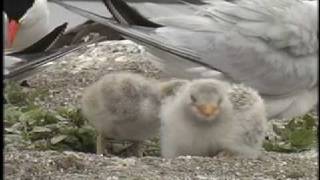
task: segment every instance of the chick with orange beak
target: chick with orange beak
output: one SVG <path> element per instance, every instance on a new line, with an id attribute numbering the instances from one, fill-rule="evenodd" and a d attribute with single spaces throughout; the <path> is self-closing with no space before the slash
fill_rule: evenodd
<path id="1" fill-rule="evenodd" d="M 205 79 L 201 80 L 195 80 L 185 85 L 178 91 L 174 97 L 166 99 L 161 108 L 160 114 L 161 122 L 161 153 L 164 158 L 172 158 L 183 155 L 204 156 L 231 155 L 253 158 L 257 158 L 261 151 L 267 122 L 264 104 L 261 98 L 255 90 L 241 85 L 231 85 L 221 81 Z"/>
<path id="2" fill-rule="evenodd" d="M 207 126 L 208 124 L 212 125 L 219 122 L 222 116 L 224 119 L 224 111 L 229 112 L 232 106 L 227 97 L 227 90 L 229 87 L 229 85 L 221 81 L 211 80 L 194 80 L 190 85 L 186 87 L 185 92 L 181 92 L 181 94 L 185 94 L 189 98 L 182 96 L 180 100 L 185 102 L 184 110 L 187 116 L 192 118 L 196 123 L 202 123 Z"/>
<path id="3" fill-rule="evenodd" d="M 39 40 L 46 35 L 49 31 L 49 11 L 47 5 L 47 0 L 4 0 L 4 20 L 6 30 L 5 39 L 5 48 L 6 52 L 13 52 L 21 50 L 31 45 Z"/>
<path id="4" fill-rule="evenodd" d="M 166 158 L 171 158 L 183 155 L 206 156 L 212 156 L 221 151 L 223 143 L 232 130 L 233 118 L 233 112 L 232 105 L 227 96 L 229 85 L 217 80 L 206 80 L 195 80 L 188 83 L 177 92 L 175 96 L 166 100 L 163 104 L 160 113 L 161 123 L 161 155 Z"/>
<path id="5" fill-rule="evenodd" d="M 218 96 L 219 93 L 217 89 L 209 84 L 193 88 L 190 93 L 190 103 L 192 114 L 189 115 L 195 115 L 198 119 L 200 121 L 204 120 L 202 121 L 210 122 L 212 121 L 219 115 L 220 111 L 220 103 L 222 102 L 222 98 Z"/>

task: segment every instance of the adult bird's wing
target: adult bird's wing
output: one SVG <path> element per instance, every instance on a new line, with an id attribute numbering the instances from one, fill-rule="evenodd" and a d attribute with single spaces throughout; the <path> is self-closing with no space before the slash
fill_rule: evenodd
<path id="1" fill-rule="evenodd" d="M 193 6 L 202 6 L 208 4 L 200 0 L 190 0 L 186 1 L 182 0 L 125 0 L 125 4 L 127 4 L 131 7 L 135 9 L 143 16 L 148 19 L 152 21 L 157 21 L 162 19 L 162 18 L 166 19 L 169 17 L 173 18 L 171 17 L 190 15 L 194 14 L 196 10 Z M 114 2 L 120 4 L 124 2 L 120 1 L 117 1 L 119 2 Z M 187 4 L 189 3 L 190 5 Z"/>
<path id="2" fill-rule="evenodd" d="M 244 1 L 239 1 L 238 4 L 220 1 L 210 8 L 199 11 L 199 17 L 209 18 L 216 23 L 215 28 L 210 26 L 204 30 L 205 26 L 192 30 L 166 26 L 164 27 L 158 27 L 126 26 L 109 21 L 100 16 L 78 9 L 73 9 L 74 12 L 111 27 L 128 38 L 147 46 L 153 51 L 150 51 L 163 59 L 165 65 L 170 66 L 175 63 L 178 67 L 175 70 L 184 71 L 183 67 L 188 67 L 187 63 L 202 65 L 222 72 L 236 82 L 241 82 L 258 90 L 261 94 L 270 95 L 282 95 L 301 90 L 299 89 L 311 88 L 317 85 L 317 55 L 318 51 L 316 29 L 315 23 L 316 15 L 314 10 L 300 1 L 282 0 L 277 1 L 259 0 L 248 0 Z M 103 0 L 114 5 L 115 9 L 118 7 L 128 7 L 115 5 L 121 0 Z M 296 16 L 296 11 L 304 12 Z"/>
<path id="3" fill-rule="evenodd" d="M 156 22 L 151 25 L 147 23 L 143 26 L 143 22 L 151 21 L 140 15 L 135 15 L 138 19 L 139 25 L 129 24 L 138 20 L 136 19 L 125 19 L 132 17 L 121 14 L 126 12 L 139 13 L 135 10 L 123 10 L 131 6 L 118 6 L 119 0 L 104 0 L 105 3 L 109 3 L 115 7 L 109 10 L 119 22 L 111 21 L 102 16 L 53 0 L 57 3 L 76 13 L 94 21 L 101 23 L 113 29 L 123 35 L 123 36 L 147 47 L 151 53 L 158 57 L 157 62 L 162 66 L 164 71 L 168 71 L 174 76 L 191 78 L 212 77 L 222 76 L 233 82 L 241 82 L 258 90 L 266 102 L 268 117 L 293 117 L 308 112 L 316 102 L 318 79 L 317 75 L 318 67 L 318 62 L 317 58 L 318 50 L 317 8 L 305 5 L 302 1 L 294 0 L 236 0 L 229 2 L 218 1 L 211 6 L 203 8 L 196 7 L 198 19 L 204 19 L 199 26 L 187 26 L 193 23 L 182 23 L 183 26 L 173 24 L 180 22 L 179 18 L 171 18 L 172 26 L 165 26 Z"/>
<path id="4" fill-rule="evenodd" d="M 108 8 L 110 12 L 120 23 L 125 24 L 140 25 L 142 26 L 155 27 L 155 23 L 159 26 L 168 26 L 179 27 L 185 29 L 201 29 L 216 28 L 216 24 L 209 18 L 202 17 L 198 15 L 198 10 L 204 8 L 209 4 L 200 0 L 166 0 L 162 1 L 158 0 L 134 0 L 116 1 L 102 0 Z M 222 0 L 214 0 L 217 1 L 224 1 Z"/>

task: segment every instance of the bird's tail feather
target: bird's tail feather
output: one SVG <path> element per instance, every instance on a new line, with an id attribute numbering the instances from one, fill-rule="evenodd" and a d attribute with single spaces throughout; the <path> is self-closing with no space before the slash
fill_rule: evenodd
<path id="1" fill-rule="evenodd" d="M 118 0 L 102 0 L 110 12 L 117 21 L 122 24 L 126 24 L 142 26 L 149 27 L 161 27 L 160 23 L 155 23 L 153 20 L 161 19 L 163 17 L 172 16 L 176 16 L 180 14 L 184 14 L 189 15 L 198 9 L 198 5 L 199 6 L 208 4 L 200 0 L 124 0 L 126 1 Z"/>
<path id="2" fill-rule="evenodd" d="M 100 15 L 79 8 L 62 2 L 59 0 L 50 0 L 53 2 L 71 11 L 84 17 L 92 20 L 107 26 L 114 30 L 126 38 L 134 41 L 149 48 L 155 49 L 159 52 L 167 55 L 171 57 L 175 60 L 176 59 L 193 64 L 196 66 L 201 66 L 216 71 L 220 71 L 206 63 L 201 61 L 200 56 L 192 50 L 180 47 L 177 47 L 174 45 L 164 41 L 165 40 L 157 37 L 153 35 L 154 28 L 148 27 L 136 26 L 132 26 L 124 24 L 120 24 L 117 22 Z"/>
<path id="3" fill-rule="evenodd" d="M 109 10 L 110 12 L 116 20 L 117 21 L 122 24 L 133 25 L 138 25 L 150 27 L 161 27 L 161 25 L 155 23 L 150 21 L 146 18 L 144 17 L 138 12 L 125 3 L 126 2 L 115 0 L 103 0 L 104 3 Z"/>
<path id="4" fill-rule="evenodd" d="M 85 47 L 90 44 L 101 41 L 103 37 L 99 37 L 101 38 L 96 38 L 86 43 L 80 44 L 82 45 L 77 45 L 61 48 L 57 50 L 48 52 L 37 53 L 31 54 L 26 55 L 26 54 L 22 55 L 22 54 L 14 57 L 16 57 L 23 60 L 22 61 L 13 65 L 14 66 L 5 69 L 6 73 L 4 77 L 9 80 L 21 80 L 27 77 L 40 71 L 44 68 L 47 63 L 54 61 L 63 56 L 79 49 Z"/>

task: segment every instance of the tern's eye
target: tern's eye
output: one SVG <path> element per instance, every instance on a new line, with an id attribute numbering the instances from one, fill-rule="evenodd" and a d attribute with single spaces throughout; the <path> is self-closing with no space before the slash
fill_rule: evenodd
<path id="1" fill-rule="evenodd" d="M 190 95 L 191 101 L 194 103 L 197 101 L 194 95 Z"/>

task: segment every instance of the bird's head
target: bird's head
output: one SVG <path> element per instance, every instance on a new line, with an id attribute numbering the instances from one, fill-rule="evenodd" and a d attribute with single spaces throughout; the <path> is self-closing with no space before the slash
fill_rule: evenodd
<path id="1" fill-rule="evenodd" d="M 49 13 L 48 10 L 47 4 L 47 0 L 4 0 L 4 7 L 5 25 L 7 34 L 5 35 L 7 40 L 8 45 L 9 49 L 13 44 L 17 35 L 21 29 L 26 28 L 24 27 L 32 26 L 41 19 L 43 19 L 47 18 Z"/>
<path id="2" fill-rule="evenodd" d="M 229 102 L 226 94 L 227 88 L 223 82 L 212 80 L 198 80 L 190 83 L 184 100 L 186 101 L 187 108 L 186 110 L 190 112 L 192 116 L 194 116 L 197 120 L 201 120 L 203 122 L 214 122 L 220 115 L 225 108 L 227 102 Z"/>

